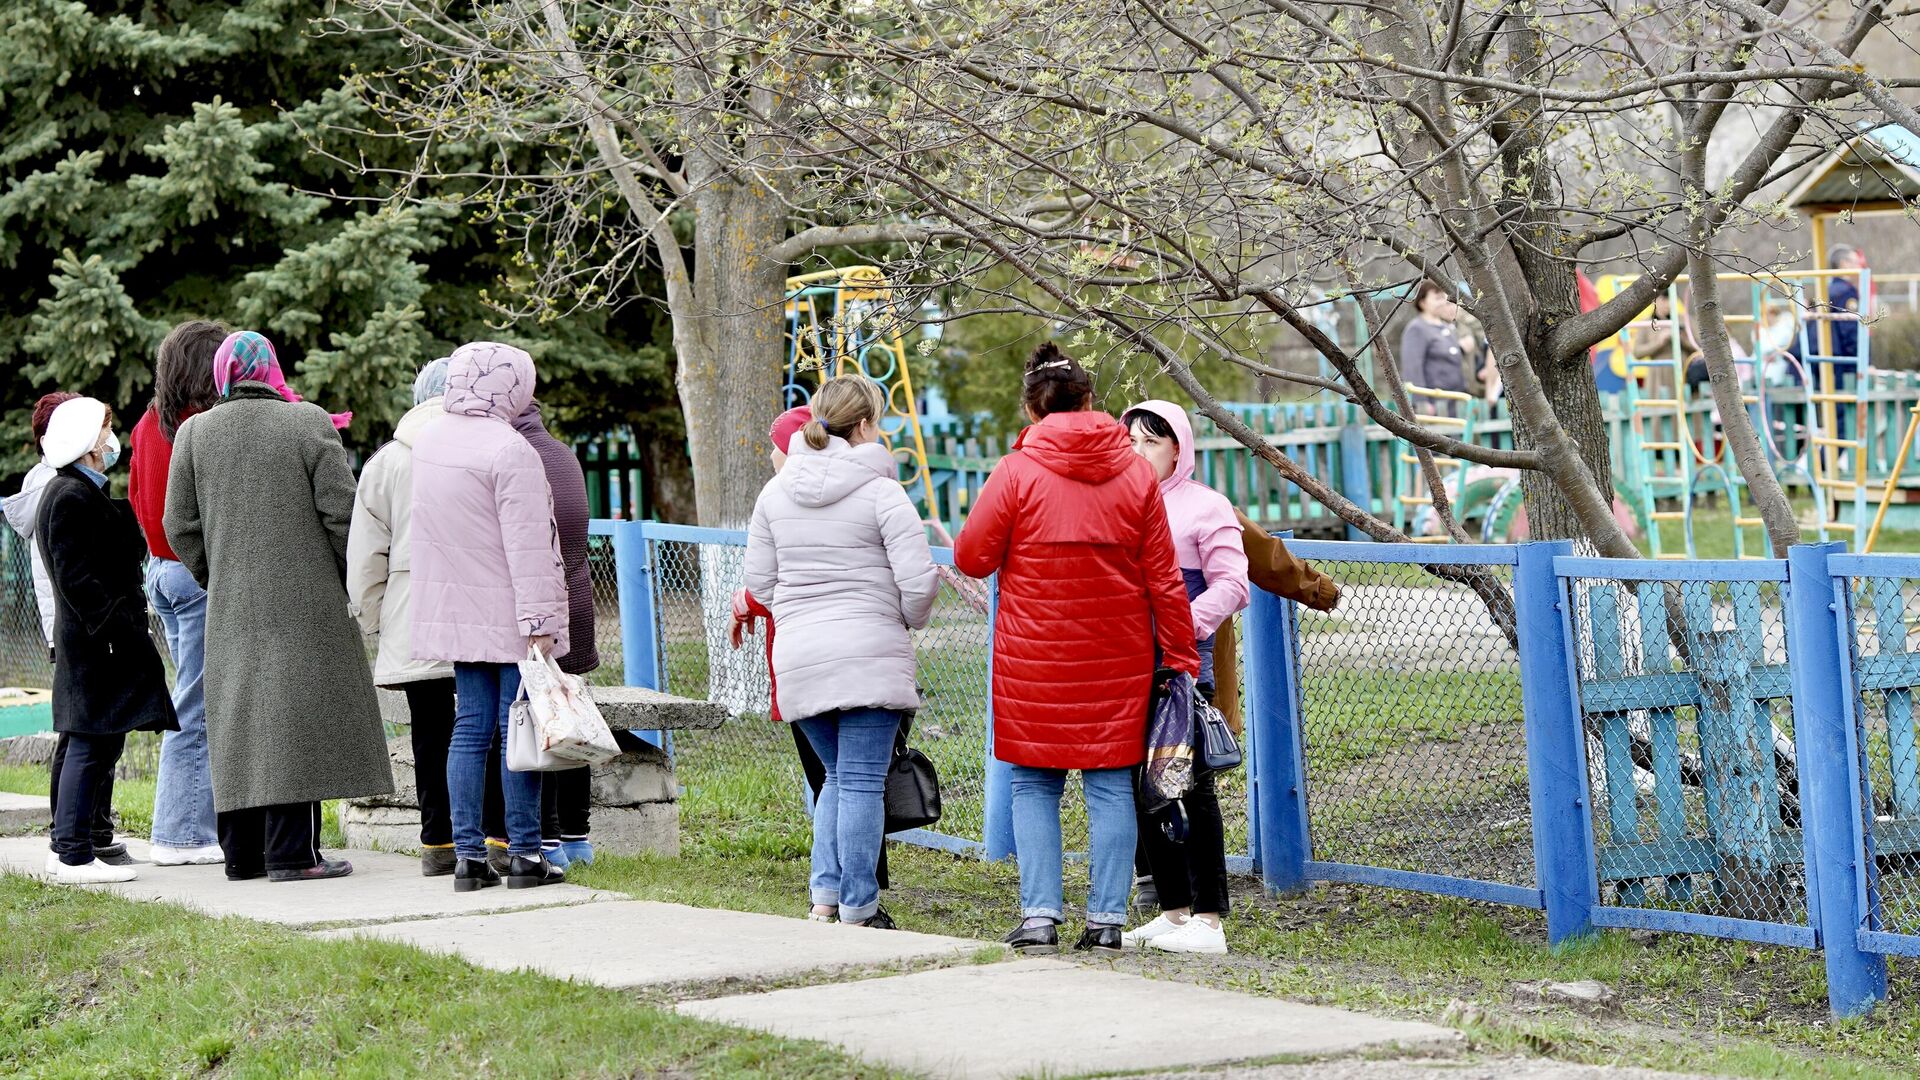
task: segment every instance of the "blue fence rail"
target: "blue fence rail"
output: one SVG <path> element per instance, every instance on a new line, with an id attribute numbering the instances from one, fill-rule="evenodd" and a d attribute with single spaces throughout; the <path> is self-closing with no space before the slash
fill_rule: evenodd
<path id="1" fill-rule="evenodd" d="M 1609 926 L 1695 934 L 1819 950 L 1835 1015 L 1859 1015 L 1886 996 L 1886 956 L 1920 956 L 1920 741 L 1912 696 L 1920 683 L 1920 556 L 1850 556 L 1837 544 L 1799 546 L 1788 560 L 1666 562 L 1576 558 L 1567 542 L 1459 547 L 1296 541 L 1293 551 L 1332 572 L 1346 591 L 1342 607 L 1325 616 L 1256 590 L 1241 636 L 1249 758 L 1244 777 L 1244 848 L 1231 861 L 1279 895 L 1322 881 L 1377 885 L 1541 909 L 1554 946 Z M 1012 853 L 1009 794 L 990 742 L 991 597 L 952 619 L 964 636 L 930 639 L 921 662 L 961 671 L 940 649 L 961 648 L 965 674 L 937 690 L 933 737 L 956 739 L 944 761 L 975 761 L 948 795 L 959 820 L 904 840 L 998 859 Z M 666 687 L 672 604 L 712 603 L 726 583 L 712 576 L 745 542 L 741 534 L 619 521 L 595 526 L 614 538 L 628 682 Z M 705 591 L 663 577 L 661 546 L 683 546 L 701 564 Z"/>

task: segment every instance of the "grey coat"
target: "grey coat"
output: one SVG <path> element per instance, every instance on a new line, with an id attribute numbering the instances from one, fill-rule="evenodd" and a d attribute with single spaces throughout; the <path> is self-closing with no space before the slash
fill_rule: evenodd
<path id="1" fill-rule="evenodd" d="M 346 547 L 356 488 L 347 453 L 324 411 L 314 404 L 287 402 L 263 383 L 237 383 L 229 399 L 182 424 L 174 442 L 164 518 L 166 535 L 179 559 L 208 591 L 204 687 L 216 809 L 221 812 L 258 806 L 385 794 L 394 790 L 378 703 L 360 632 L 351 616 L 344 584 Z"/>

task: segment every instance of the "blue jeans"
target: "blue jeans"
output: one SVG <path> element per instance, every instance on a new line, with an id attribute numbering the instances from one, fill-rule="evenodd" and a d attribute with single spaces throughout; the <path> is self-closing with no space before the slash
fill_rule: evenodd
<path id="1" fill-rule="evenodd" d="M 876 869 L 884 839 L 884 789 L 901 717 L 896 710 L 856 709 L 834 712 L 796 722 L 825 767 L 825 780 L 814 805 L 810 893 L 813 904 L 838 907 L 841 922 L 863 922 L 878 910 L 879 890 Z"/>
<path id="2" fill-rule="evenodd" d="M 180 848 L 207 846 L 218 842 L 204 700 L 204 642 L 207 594 L 181 562 L 156 557 L 149 562 L 146 579 L 149 601 L 163 623 L 168 649 L 176 667 L 173 701 L 180 729 L 164 733 L 160 751 L 151 838 L 155 845 Z"/>
<path id="3" fill-rule="evenodd" d="M 1037 768 L 1011 764 L 1012 812 L 1023 918 L 1044 917 L 1063 922 L 1063 859 L 1060 808 L 1068 770 Z M 1131 768 L 1082 771 L 1090 835 L 1091 880 L 1085 918 L 1088 924 L 1123 925 L 1126 920 L 1136 841 L 1136 810 Z"/>
<path id="4" fill-rule="evenodd" d="M 484 663 L 456 663 L 454 670 L 456 693 L 455 721 L 447 756 L 448 791 L 454 843 L 458 859 L 486 859 L 483 817 L 489 739 L 500 747 L 500 772 L 505 801 L 508 850 L 512 854 L 535 858 L 541 851 L 541 773 L 509 771 L 506 767 L 504 745 L 508 712 L 520 689 L 520 675 L 516 664 Z"/>

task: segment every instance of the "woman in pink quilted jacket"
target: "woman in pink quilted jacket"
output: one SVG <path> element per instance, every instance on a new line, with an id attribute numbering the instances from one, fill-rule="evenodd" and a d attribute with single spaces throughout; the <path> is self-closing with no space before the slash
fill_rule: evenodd
<path id="1" fill-rule="evenodd" d="M 532 649 L 564 656 L 568 650 L 568 593 L 549 486 L 539 454 L 512 425 L 534 395 L 535 369 L 528 353 L 493 341 L 460 346 L 450 358 L 445 397 L 446 417 L 418 433 L 413 452 L 412 652 L 415 659 L 453 661 L 457 696 L 456 721 L 446 764 L 456 858 L 454 890 L 464 892 L 500 884 L 501 877 L 487 865 L 482 818 L 488 739 L 503 743 L 507 713 L 521 686 L 517 664 Z M 564 873 L 541 856 L 541 774 L 507 771 L 501 755 L 509 847 L 509 889 L 563 882 Z"/>

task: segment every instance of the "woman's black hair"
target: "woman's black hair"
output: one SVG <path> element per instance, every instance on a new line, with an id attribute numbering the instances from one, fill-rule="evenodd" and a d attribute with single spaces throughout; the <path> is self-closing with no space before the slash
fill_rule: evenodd
<path id="1" fill-rule="evenodd" d="M 218 400 L 212 374 L 212 359 L 229 332 L 218 323 L 205 320 L 190 320 L 175 327 L 160 344 L 156 358 L 154 407 L 163 435 L 171 442 L 182 421 L 189 415 L 211 408 Z"/>
<path id="2" fill-rule="evenodd" d="M 1123 425 L 1130 430 L 1137 424 L 1143 427 L 1149 435 L 1171 441 L 1178 446 L 1178 436 L 1165 418 L 1158 413 L 1144 408 L 1135 408 L 1124 413 L 1121 419 Z"/>
<path id="3" fill-rule="evenodd" d="M 1442 286 L 1429 279 L 1423 279 L 1415 289 L 1412 300 L 1414 309 L 1417 313 L 1423 310 L 1422 305 L 1429 295 L 1436 294 L 1447 297 L 1447 290 Z"/>
<path id="4" fill-rule="evenodd" d="M 1036 420 L 1055 413 L 1084 410 L 1091 397 L 1093 386 L 1091 377 L 1078 362 L 1060 350 L 1055 344 L 1048 342 L 1035 349 L 1026 362 L 1023 390 L 1023 402 Z"/>

